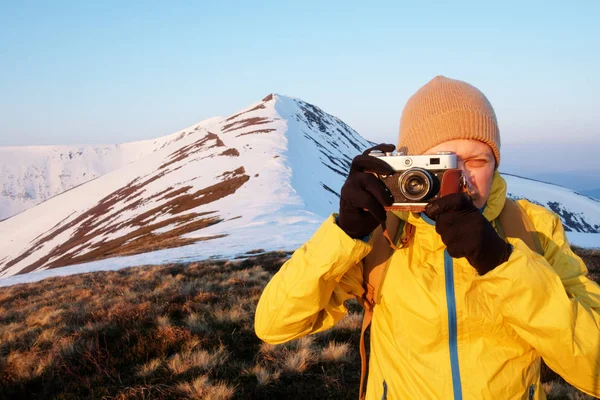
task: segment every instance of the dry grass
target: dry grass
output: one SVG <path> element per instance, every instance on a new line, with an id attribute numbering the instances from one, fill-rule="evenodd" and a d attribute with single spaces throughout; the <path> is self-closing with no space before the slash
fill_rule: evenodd
<path id="1" fill-rule="evenodd" d="M 579 391 L 573 387 L 563 382 L 555 381 L 547 382 L 542 384 L 545 392 L 549 400 L 594 400 L 595 398 Z"/>
<path id="2" fill-rule="evenodd" d="M 192 313 L 186 317 L 185 322 L 189 330 L 193 333 L 199 333 L 206 332 L 210 330 L 210 324 L 202 314 L 198 313 Z"/>
<path id="3" fill-rule="evenodd" d="M 362 312 L 350 312 L 336 324 L 333 329 L 341 329 L 356 330 L 360 330 L 362 326 Z"/>
<path id="4" fill-rule="evenodd" d="M 182 394 L 188 398 L 193 399 L 218 400 L 227 400 L 233 398 L 236 390 L 225 382 L 219 381 L 212 384 L 207 376 L 200 376 L 192 381 L 178 384 L 177 388 Z"/>
<path id="5" fill-rule="evenodd" d="M 49 367 L 52 361 L 49 356 L 31 352 L 12 351 L 8 356 L 3 369 L 12 373 L 12 378 L 18 380 L 32 380 L 40 377 L 45 370 Z"/>
<path id="6" fill-rule="evenodd" d="M 170 371 L 175 374 L 181 374 L 185 373 L 191 369 L 196 368 L 202 370 L 208 370 L 226 362 L 228 355 L 223 345 L 214 351 L 200 350 L 196 350 L 189 348 L 172 356 L 167 363 L 167 365 Z"/>
<path id="7" fill-rule="evenodd" d="M 245 311 L 241 305 L 238 305 L 228 309 L 216 308 L 213 314 L 213 318 L 217 321 L 221 323 L 239 323 L 245 320 L 249 320 L 252 316 L 246 311 Z"/>
<path id="8" fill-rule="evenodd" d="M 288 257 L 290 253 L 267 253 L 240 260 L 143 267 L 46 279 L 41 282 L 0 288 L 0 399 L 288 399 L 308 399 L 313 398 L 356 399 L 360 371 L 358 343 L 362 315 L 357 302 L 348 302 L 350 312 L 334 329 L 277 346 L 263 343 L 254 335 L 253 322 L 256 303 L 266 283 Z M 549 399 L 589 399 L 545 368 L 543 378 Z M 600 275 L 600 252 L 577 250 L 590 266 L 590 277 Z"/>
<path id="9" fill-rule="evenodd" d="M 267 368 L 261 365 L 256 365 L 251 369 L 246 371 L 246 374 L 255 376 L 259 385 L 264 386 L 277 381 L 281 375 L 281 371 L 271 371 Z"/>
<path id="10" fill-rule="evenodd" d="M 152 360 L 147 363 L 146 363 L 139 367 L 137 372 L 137 376 L 144 378 L 147 378 L 151 376 L 157 372 L 162 366 L 163 361 L 157 358 Z"/>
<path id="11" fill-rule="evenodd" d="M 326 361 L 335 362 L 340 362 L 349 361 L 351 355 L 350 344 L 348 343 L 343 343 L 339 344 L 333 341 L 332 341 L 322 350 L 321 355 L 322 360 Z"/>

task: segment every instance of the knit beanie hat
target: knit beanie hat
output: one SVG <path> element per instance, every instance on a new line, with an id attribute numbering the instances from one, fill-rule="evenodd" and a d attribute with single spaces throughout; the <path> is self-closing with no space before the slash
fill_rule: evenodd
<path id="1" fill-rule="evenodd" d="M 481 91 L 466 82 L 447 78 L 442 76 L 437 76 L 418 90 L 408 101 L 402 113 L 399 136 L 398 150 L 408 154 L 421 154 L 430 148 L 446 141 L 458 139 L 469 139 L 476 140 L 486 143 L 492 148 L 496 161 L 496 169 L 500 161 L 500 139 L 499 130 L 495 113 L 489 101 Z"/>

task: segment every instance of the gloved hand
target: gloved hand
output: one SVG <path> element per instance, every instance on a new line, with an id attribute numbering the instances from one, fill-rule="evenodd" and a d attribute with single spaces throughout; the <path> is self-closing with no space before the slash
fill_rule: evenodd
<path id="1" fill-rule="evenodd" d="M 499 237 L 492 225 L 473 204 L 470 198 L 461 192 L 442 197 L 429 203 L 424 212 L 432 219 L 436 221 L 436 231 L 441 237 L 450 256 L 454 258 L 465 257 L 481 276 L 492 270 L 503 262 L 507 261 L 512 251 L 512 246 Z"/>
<path id="2" fill-rule="evenodd" d="M 386 212 L 383 206 L 390 206 L 393 202 L 393 197 L 382 181 L 372 174 L 364 171 L 371 171 L 381 174 L 393 174 L 393 170 L 387 163 L 375 157 L 367 155 L 374 150 L 379 150 L 383 152 L 392 152 L 396 146 L 389 144 L 380 144 L 364 151 L 362 155 L 358 155 L 353 159 L 348 177 L 341 190 L 338 225 L 352 238 L 362 238 L 368 235 L 382 222 L 386 221 Z"/>

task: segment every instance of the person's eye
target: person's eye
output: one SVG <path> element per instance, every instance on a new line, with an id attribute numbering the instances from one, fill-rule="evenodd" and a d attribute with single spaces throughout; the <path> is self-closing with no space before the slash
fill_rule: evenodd
<path id="1" fill-rule="evenodd" d="M 478 168 L 486 166 L 488 164 L 488 160 L 486 159 L 470 159 L 465 161 L 466 166 L 467 166 L 470 168 Z"/>

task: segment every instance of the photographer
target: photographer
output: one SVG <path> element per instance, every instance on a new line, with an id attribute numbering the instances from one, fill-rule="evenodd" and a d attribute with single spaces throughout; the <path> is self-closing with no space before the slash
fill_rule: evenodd
<path id="1" fill-rule="evenodd" d="M 495 113 L 487 98 L 476 88 L 464 82 L 437 76 L 409 99 L 402 113 L 398 150 L 410 155 L 436 154 L 440 151 L 453 152 L 470 188 L 470 197 L 458 192 L 432 200 L 423 212 L 393 212 L 403 223 L 405 237 L 410 227 L 415 229 L 406 245 L 391 254 L 373 309 L 370 339 L 369 373 L 366 391 L 366 399 L 533 399 L 545 399 L 540 381 L 541 359 L 568 382 L 586 393 L 600 397 L 600 286 L 586 278 L 587 269 L 582 260 L 571 251 L 559 217 L 547 209 L 524 200 L 517 201 L 539 240 L 542 255 L 537 254 L 521 238 L 499 235 L 499 217 L 507 203 L 505 182 L 497 171 L 500 160 L 500 138 Z M 342 189 L 339 215 L 330 216 L 307 243 L 299 248 L 267 285 L 258 305 L 255 321 L 256 334 L 265 341 L 276 344 L 330 328 L 346 314 L 345 301 L 353 298 L 364 299 L 363 274 L 366 259 L 380 236 L 372 233 L 386 218 L 386 207 L 393 203 L 392 194 L 373 173 L 387 175 L 394 172 L 389 165 L 376 157 L 361 155 L 354 159 L 348 178 Z M 378 149 L 389 152 L 394 146 L 380 145 Z"/>

